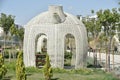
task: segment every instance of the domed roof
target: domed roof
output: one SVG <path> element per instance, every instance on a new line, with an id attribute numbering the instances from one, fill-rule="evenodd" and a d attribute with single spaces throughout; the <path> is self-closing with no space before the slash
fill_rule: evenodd
<path id="1" fill-rule="evenodd" d="M 70 14 L 66 13 L 63 12 L 63 10 L 62 6 L 49 6 L 49 10 L 40 14 L 39 15 L 35 17 L 27 23 L 27 26 L 37 25 L 42 24 L 80 24 L 81 22 L 77 19 L 78 18 Z"/>

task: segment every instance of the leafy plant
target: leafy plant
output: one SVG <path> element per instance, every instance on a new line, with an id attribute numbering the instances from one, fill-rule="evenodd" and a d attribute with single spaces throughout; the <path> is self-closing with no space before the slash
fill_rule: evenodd
<path id="1" fill-rule="evenodd" d="M 4 60 L 2 54 L 0 54 L 0 80 L 3 79 L 3 78 L 7 72 L 7 69 L 4 64 Z"/>
<path id="2" fill-rule="evenodd" d="M 26 80 L 25 67 L 23 61 L 23 53 L 24 52 L 20 51 L 17 57 L 16 66 L 16 76 L 17 80 Z"/>
<path id="3" fill-rule="evenodd" d="M 53 75 L 53 74 L 50 62 L 49 57 L 46 53 L 46 61 L 45 59 L 46 62 L 43 69 L 45 78 L 45 80 L 51 80 L 51 78 Z"/>
<path id="4" fill-rule="evenodd" d="M 63 54 L 65 54 L 64 58 L 67 59 L 71 59 L 72 57 L 72 52 L 66 52 Z"/>

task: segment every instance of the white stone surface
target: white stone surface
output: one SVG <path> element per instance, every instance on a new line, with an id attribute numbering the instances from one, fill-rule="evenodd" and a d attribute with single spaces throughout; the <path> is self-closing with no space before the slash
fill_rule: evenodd
<path id="1" fill-rule="evenodd" d="M 42 35 L 38 38 L 37 45 L 37 52 L 43 52 L 41 50 L 44 45 L 44 42 L 42 42 L 46 39 L 47 41 L 47 36 L 46 35 Z"/>
<path id="2" fill-rule="evenodd" d="M 88 46 L 87 39 L 87 34 L 86 29 L 82 22 L 81 22 L 74 16 L 70 14 L 66 13 L 63 12 L 62 7 L 63 6 L 50 6 L 48 11 L 46 12 L 44 12 L 34 18 L 29 22 L 28 23 L 25 27 L 24 44 L 24 62 L 26 67 L 31 66 L 35 66 L 35 54 L 36 48 L 35 50 L 36 42 L 36 36 L 40 35 L 41 34 L 45 34 L 47 37 L 47 51 L 50 57 L 51 62 L 52 66 L 53 67 L 64 68 L 64 49 L 65 45 L 64 44 L 65 36 L 68 34 L 72 34 L 75 38 L 76 45 L 75 68 L 85 67 L 84 66 L 86 65 L 85 60 L 86 62 L 87 50 Z"/>
<path id="3" fill-rule="evenodd" d="M 118 35 L 114 35 L 113 38 L 114 44 L 117 48 L 117 49 L 120 54 L 120 45 L 119 36 Z"/>
<path id="4" fill-rule="evenodd" d="M 2 27 L 0 27 L 0 37 L 4 35 L 4 32 Z"/>

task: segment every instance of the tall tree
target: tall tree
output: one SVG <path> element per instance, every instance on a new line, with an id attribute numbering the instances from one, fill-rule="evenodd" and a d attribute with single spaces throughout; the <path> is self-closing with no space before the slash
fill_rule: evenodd
<path id="1" fill-rule="evenodd" d="M 3 13 L 1 13 L 0 20 L 0 26 L 3 28 L 4 32 L 4 47 L 5 49 L 5 44 L 7 35 L 9 32 L 10 28 L 12 25 L 13 23 L 14 25 L 14 16 L 10 15 L 7 15 Z"/>
<path id="2" fill-rule="evenodd" d="M 108 44 L 106 42 L 106 46 L 107 44 L 106 50 L 109 50 L 105 52 L 108 52 L 108 64 L 107 68 L 108 66 L 108 71 L 110 71 L 110 57 L 111 43 L 112 38 L 115 33 L 116 26 L 119 24 L 120 24 L 120 13 L 117 12 L 119 11 L 115 8 L 111 9 L 113 10 L 105 9 L 107 10 L 99 10 L 97 13 L 98 19 L 101 24 L 104 28 L 104 31 L 106 35 L 105 35 L 108 41 L 109 41 Z"/>
<path id="3" fill-rule="evenodd" d="M 10 31 L 12 38 L 15 34 L 16 36 L 16 31 L 17 29 L 15 25 L 16 24 L 12 24 L 12 26 L 10 27 Z"/>
<path id="4" fill-rule="evenodd" d="M 98 22 L 97 17 L 91 17 L 91 19 L 88 15 L 86 18 L 87 19 L 83 19 L 83 23 L 84 23 L 87 29 L 88 34 L 88 38 L 90 42 L 91 41 L 89 35 L 89 33 L 92 34 L 92 39 L 95 39 L 98 35 L 101 30 L 101 26 L 99 20 Z M 92 16 L 94 14 L 94 10 L 91 10 Z"/>
<path id="5" fill-rule="evenodd" d="M 12 43 L 11 47 L 12 45 L 12 50 L 13 58 L 15 58 L 13 50 L 14 50 L 13 47 L 13 42 L 14 40 L 13 39 L 17 32 L 17 28 L 16 28 L 15 24 L 12 24 L 12 26 L 10 28 L 11 40 L 11 45 Z"/>
<path id="6" fill-rule="evenodd" d="M 20 49 L 24 48 L 23 47 L 23 43 L 24 35 L 24 28 L 20 28 L 20 30 L 18 27 L 17 31 L 17 35 L 19 39 L 20 43 L 19 41 Z"/>

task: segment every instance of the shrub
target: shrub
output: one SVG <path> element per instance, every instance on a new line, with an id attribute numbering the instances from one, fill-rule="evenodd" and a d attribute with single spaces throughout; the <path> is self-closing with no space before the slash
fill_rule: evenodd
<path id="1" fill-rule="evenodd" d="M 63 54 L 65 54 L 64 58 L 67 59 L 71 59 L 72 57 L 72 52 L 66 52 Z"/>
<path id="2" fill-rule="evenodd" d="M 45 79 L 46 80 L 51 80 L 51 78 L 53 75 L 53 74 L 50 62 L 49 57 L 46 53 L 46 57 L 45 64 L 43 68 Z"/>
<path id="3" fill-rule="evenodd" d="M 0 54 L 0 80 L 3 79 L 3 78 L 7 72 L 7 69 L 4 64 L 4 60 L 2 54 Z"/>
<path id="4" fill-rule="evenodd" d="M 24 52 L 20 51 L 17 57 L 16 66 L 16 76 L 17 80 L 26 80 L 25 67 L 23 61 L 23 53 Z"/>

